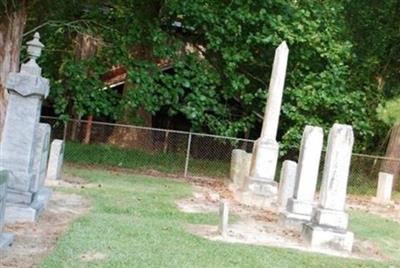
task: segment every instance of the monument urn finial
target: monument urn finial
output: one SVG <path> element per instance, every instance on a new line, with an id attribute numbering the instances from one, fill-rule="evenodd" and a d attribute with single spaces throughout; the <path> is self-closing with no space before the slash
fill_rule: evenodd
<path id="1" fill-rule="evenodd" d="M 26 43 L 28 47 L 27 48 L 27 53 L 29 57 L 28 62 L 22 64 L 21 67 L 20 72 L 13 72 L 9 74 L 6 83 L 6 87 L 9 92 L 15 92 L 22 96 L 27 97 L 32 95 L 36 95 L 43 96 L 45 99 L 49 93 L 49 81 L 41 76 L 42 68 L 37 64 L 36 59 L 41 56 L 42 50 L 45 46 L 40 42 L 40 36 L 38 32 L 36 32 L 32 40 Z"/>
<path id="2" fill-rule="evenodd" d="M 27 42 L 28 47 L 27 51 L 30 58 L 31 59 L 35 60 L 41 56 L 42 48 L 43 50 L 44 46 L 40 41 L 40 34 L 37 32 L 36 32 L 32 40 Z"/>

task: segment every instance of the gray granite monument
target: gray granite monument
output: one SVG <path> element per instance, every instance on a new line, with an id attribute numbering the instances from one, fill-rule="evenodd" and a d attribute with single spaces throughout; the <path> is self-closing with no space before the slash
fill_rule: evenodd
<path id="1" fill-rule="evenodd" d="M 13 241 L 14 237 L 14 235 L 9 233 L 4 233 L 3 230 L 5 222 L 5 211 L 6 201 L 7 183 L 9 175 L 9 172 L 5 170 L 0 170 L 0 250 L 11 245 Z"/>
<path id="2" fill-rule="evenodd" d="M 36 60 L 41 54 L 41 50 L 45 47 L 39 40 L 39 34 L 35 33 L 33 40 L 28 42 L 28 51 L 29 61 L 21 65 L 21 70 L 17 73 L 10 73 L 6 82 L 6 86 L 9 96 L 5 122 L 0 147 L 0 167 L 10 171 L 10 177 L 8 183 L 6 213 L 5 218 L 6 222 L 30 222 L 35 220 L 44 207 L 51 194 L 51 190 L 42 186 L 46 175 L 50 133 L 50 125 L 39 123 L 42 102 L 47 96 L 49 92 L 49 81 L 41 76 L 41 68 L 37 65 Z"/>
<path id="3" fill-rule="evenodd" d="M 354 140 L 352 127 L 348 125 L 334 124 L 330 131 L 329 135 L 321 188 L 320 193 L 319 203 L 317 207 L 313 212 L 312 221 L 303 225 L 302 236 L 310 245 L 313 248 L 330 250 L 351 252 L 354 238 L 354 233 L 347 231 L 348 223 L 348 215 L 345 211 L 348 178 Z"/>

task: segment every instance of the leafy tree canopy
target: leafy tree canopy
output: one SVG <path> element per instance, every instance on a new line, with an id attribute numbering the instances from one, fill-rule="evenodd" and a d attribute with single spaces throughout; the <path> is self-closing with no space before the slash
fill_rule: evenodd
<path id="1" fill-rule="evenodd" d="M 360 26 L 348 16 L 347 10 L 357 11 L 363 1 L 354 1 L 350 4 L 342 1 L 287 1 L 279 0 L 257 1 L 242 0 L 218 1 L 203 0 L 195 1 L 160 0 L 102 1 L 39 1 L 33 6 L 27 30 L 34 30 L 39 25 L 47 51 L 41 60 L 45 75 L 52 79 L 52 99 L 60 116 L 68 116 L 72 108 L 80 115 L 106 115 L 118 119 L 126 109 L 143 107 L 152 114 L 163 109 L 171 115 L 182 113 L 192 124 L 192 128 L 197 131 L 206 131 L 228 136 L 242 136 L 248 134 L 253 138 L 257 138 L 265 104 L 275 48 L 284 40 L 288 43 L 290 53 L 278 139 L 282 141 L 284 152 L 297 149 L 305 124 L 321 126 L 327 131 L 334 122 L 352 124 L 355 129 L 358 149 L 365 149 L 374 134 L 376 109 L 382 95 L 371 88 L 375 80 L 371 79 L 378 68 L 366 62 L 361 69 L 363 75 L 356 75 L 354 69 L 350 68 L 364 59 L 373 60 L 374 51 L 367 51 L 357 54 L 361 43 L 362 33 L 373 20 L 368 21 L 372 13 L 365 14 L 360 11 L 357 16 L 366 18 L 365 25 Z M 100 76 L 115 65 L 124 66 L 128 73 L 130 89 L 121 97 L 104 86 Z M 85 33 L 99 41 L 100 47 L 95 57 L 77 60 L 75 54 L 75 40 L 78 33 Z M 172 72 L 164 72 L 157 65 L 160 61 L 167 62 L 174 68 Z M 381 62 L 381 57 L 375 62 Z"/>

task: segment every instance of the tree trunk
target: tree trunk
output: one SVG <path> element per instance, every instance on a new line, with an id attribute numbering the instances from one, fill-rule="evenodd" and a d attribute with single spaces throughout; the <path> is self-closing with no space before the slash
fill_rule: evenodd
<path id="1" fill-rule="evenodd" d="M 93 120 L 93 116 L 91 115 L 90 114 L 87 118 L 87 122 L 85 128 L 84 136 L 83 140 L 83 144 L 89 144 L 90 142 L 91 136 L 92 124 Z"/>
<path id="2" fill-rule="evenodd" d="M 117 145 L 119 147 L 133 149 L 137 149 L 145 151 L 153 151 L 152 144 L 153 146 L 152 138 L 153 132 L 149 130 L 139 129 L 135 128 L 121 127 L 114 127 L 113 131 L 111 135 L 108 140 L 109 144 Z M 121 124 L 134 125 L 138 125 L 148 127 L 152 126 L 152 115 L 143 108 L 140 108 L 136 110 L 126 108 L 117 123 Z M 125 95 L 130 88 L 133 85 L 129 82 L 127 80 L 124 86 L 123 94 Z"/>
<path id="3" fill-rule="evenodd" d="M 382 163 L 381 167 L 381 171 L 388 173 L 393 174 L 394 178 L 394 182 L 393 185 L 394 189 L 398 189 L 400 190 L 399 184 L 400 166 L 400 124 L 396 124 L 391 130 L 391 132 L 385 156 L 392 159 L 399 159 L 397 160 L 384 160 Z"/>
<path id="4" fill-rule="evenodd" d="M 99 45 L 100 41 L 94 38 L 89 35 L 81 33 L 78 33 L 76 37 L 74 42 L 74 46 L 75 58 L 77 61 L 87 59 L 95 55 L 97 52 Z"/>
<path id="5" fill-rule="evenodd" d="M 9 73 L 18 71 L 19 67 L 20 50 L 22 42 L 22 38 L 27 16 L 25 4 L 23 2 L 20 9 L 9 14 L 5 14 L 0 17 L 0 140 L 5 118 L 7 103 L 7 99 L 8 95 L 5 88 L 6 79 Z"/>
<path id="6" fill-rule="evenodd" d="M 89 35 L 82 33 L 78 33 L 74 41 L 74 48 L 75 60 L 78 61 L 88 59 L 96 54 L 100 44 L 99 40 L 94 38 Z M 85 125 L 83 136 L 84 137 L 83 141 L 84 145 L 89 143 L 91 138 L 91 130 L 92 124 L 91 122 Z M 73 120 L 72 124 L 71 139 L 74 140 L 76 139 L 76 134 L 78 127 L 79 123 Z M 72 114 L 74 119 L 78 119 L 78 115 L 74 112 L 75 108 L 73 106 L 71 114 Z M 89 115 L 87 120 L 93 120 L 93 116 Z"/>

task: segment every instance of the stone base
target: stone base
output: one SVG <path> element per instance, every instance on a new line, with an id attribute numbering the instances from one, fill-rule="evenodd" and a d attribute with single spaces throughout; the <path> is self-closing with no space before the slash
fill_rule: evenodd
<path id="1" fill-rule="evenodd" d="M 3 164 L 2 168 L 12 171 L 9 176 L 11 177 L 8 180 L 8 188 L 20 192 L 28 192 L 30 187 L 30 181 L 34 180 L 35 174 L 32 174 L 34 173 L 15 171 L 19 169 L 17 168 L 16 168 L 14 163 L 8 163 L 6 164 L 5 160 L 1 159 L 0 158 L 0 162 Z M 7 156 L 7 153 L 4 154 Z"/>
<path id="2" fill-rule="evenodd" d="M 276 208 L 276 198 L 268 198 L 264 196 L 259 195 L 255 195 L 255 194 L 249 191 L 241 191 L 239 190 L 234 192 L 235 199 L 240 203 L 245 205 L 262 209 L 271 209 L 275 210 Z"/>
<path id="3" fill-rule="evenodd" d="M 344 230 L 346 230 L 348 226 L 348 214 L 343 211 L 341 211 L 326 209 L 319 207 L 315 210 L 315 211 L 313 215 L 312 222 L 317 225 L 320 226 L 329 226 L 333 228 Z"/>
<path id="4" fill-rule="evenodd" d="M 311 218 L 315 204 L 312 202 L 306 202 L 293 198 L 289 198 L 287 202 L 287 208 L 286 210 L 290 212 L 290 213 L 304 215 L 309 215 Z"/>
<path id="5" fill-rule="evenodd" d="M 283 212 L 279 214 L 279 224 L 285 228 L 300 231 L 302 231 L 303 225 L 305 223 L 306 223 L 310 222 L 311 218 L 311 216 L 307 215 L 297 214 L 286 211 Z"/>
<path id="6" fill-rule="evenodd" d="M 247 187 L 249 191 L 256 195 L 262 196 L 268 198 L 275 199 L 277 198 L 278 188 L 278 183 L 272 180 L 267 180 L 262 178 L 252 177 L 250 176 L 248 180 L 248 187 Z"/>
<path id="7" fill-rule="evenodd" d="M 379 205 L 383 205 L 387 206 L 391 205 L 395 205 L 395 202 L 392 200 L 383 200 L 376 197 L 374 197 L 370 200 L 374 203 Z"/>
<path id="8" fill-rule="evenodd" d="M 0 249 L 3 249 L 11 246 L 13 242 L 14 238 L 14 234 L 8 233 L 0 233 Z"/>
<path id="9" fill-rule="evenodd" d="M 5 215 L 5 223 L 14 223 L 19 222 L 17 223 L 28 222 L 35 222 L 42 212 L 44 208 L 47 204 L 52 194 L 52 190 L 49 188 L 43 187 L 34 195 L 33 202 L 29 205 L 18 204 L 8 203 L 6 204 Z"/>
<path id="10" fill-rule="evenodd" d="M 308 223 L 303 225 L 302 233 L 302 237 L 305 241 L 312 248 L 320 250 L 329 250 L 347 252 L 351 253 L 354 239 L 354 233 L 344 230 L 321 226 Z"/>
<path id="11" fill-rule="evenodd" d="M 33 198 L 33 194 L 31 192 L 23 191 L 19 191 L 12 189 L 7 189 L 7 199 L 6 197 L 7 202 L 15 204 L 23 204 L 27 205 L 31 203 Z"/>

